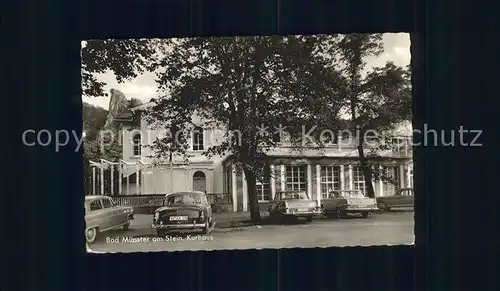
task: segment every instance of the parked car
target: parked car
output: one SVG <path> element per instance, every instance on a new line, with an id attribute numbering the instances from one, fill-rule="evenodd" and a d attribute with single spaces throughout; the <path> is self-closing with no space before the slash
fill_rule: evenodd
<path id="1" fill-rule="evenodd" d="M 390 196 L 381 197 L 377 197 L 377 204 L 379 209 L 388 211 L 393 208 L 408 207 L 414 207 L 414 199 L 413 192 L 414 194 L 413 188 L 402 188 L 397 190 L 395 194 Z"/>
<path id="2" fill-rule="evenodd" d="M 321 208 L 324 215 L 328 217 L 335 217 L 340 218 L 345 217 L 349 214 L 360 214 L 364 217 L 367 217 L 371 212 L 378 211 L 376 200 L 375 198 L 368 198 L 359 190 L 334 190 L 329 193 L 328 198 L 321 200 Z"/>
<path id="3" fill-rule="evenodd" d="M 268 209 L 270 218 L 278 220 L 287 217 L 302 218 L 306 218 L 306 221 L 311 222 L 315 214 L 316 215 L 321 214 L 321 210 L 319 207 L 318 203 L 310 198 L 305 191 L 286 191 L 282 192 L 277 192 L 273 200 L 269 204 Z"/>
<path id="4" fill-rule="evenodd" d="M 156 229 L 158 236 L 164 236 L 167 232 L 182 231 L 200 231 L 204 234 L 208 234 L 215 225 L 215 221 L 210 203 L 207 200 L 206 194 L 204 192 L 194 191 L 185 191 L 181 192 L 176 192 L 166 195 L 162 207 L 157 208 L 154 214 L 152 228 Z"/>
<path id="5" fill-rule="evenodd" d="M 134 220 L 134 211 L 133 207 L 125 206 L 119 206 L 115 204 L 111 197 L 105 196 L 85 196 L 85 224 L 86 222 L 85 234 L 86 240 L 89 244 L 95 241 L 98 234 L 115 228 L 122 227 L 125 231 L 129 228 L 131 220 Z"/>

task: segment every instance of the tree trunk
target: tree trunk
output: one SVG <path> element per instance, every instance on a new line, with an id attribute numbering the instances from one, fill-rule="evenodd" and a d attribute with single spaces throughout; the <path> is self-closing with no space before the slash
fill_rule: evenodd
<path id="1" fill-rule="evenodd" d="M 363 145 L 364 140 L 360 140 L 358 146 L 357 146 L 360 163 L 364 178 L 367 191 L 366 195 L 370 198 L 375 198 L 375 194 L 372 182 L 372 171 L 368 164 L 367 158 L 365 157 Z"/>
<path id="2" fill-rule="evenodd" d="M 368 162 L 365 156 L 364 151 L 364 139 L 365 131 L 362 129 L 359 135 L 359 140 L 357 140 L 358 157 L 359 157 L 360 164 L 363 174 L 367 191 L 366 195 L 370 198 L 375 198 L 374 188 L 372 182 L 372 173 L 371 168 L 368 167 Z M 357 82 L 352 82 L 356 85 L 352 86 L 355 88 L 351 94 L 350 99 L 350 103 L 351 117 L 353 122 L 357 125 L 356 107 L 358 92 L 359 92 Z M 354 130 L 357 131 L 357 128 Z"/>
<path id="3" fill-rule="evenodd" d="M 250 211 L 250 216 L 251 220 L 255 222 L 259 222 L 261 220 L 260 211 L 260 210 L 256 193 L 256 180 L 255 173 L 252 171 L 248 169 L 244 169 L 245 174 L 247 183 L 247 187 L 248 199 Z"/>

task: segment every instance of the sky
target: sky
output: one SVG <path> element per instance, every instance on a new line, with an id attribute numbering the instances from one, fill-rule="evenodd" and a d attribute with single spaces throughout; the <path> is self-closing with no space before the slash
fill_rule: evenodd
<path id="1" fill-rule="evenodd" d="M 112 72 L 96 75 L 99 81 L 107 83 L 104 89 L 107 93 L 111 89 L 116 89 L 124 93 L 127 99 L 136 98 L 143 102 L 147 102 L 152 98 L 156 96 L 156 86 L 154 73 L 145 73 L 130 81 L 123 83 L 118 83 Z M 388 61 L 393 61 L 396 65 L 405 66 L 409 64 L 411 59 L 410 50 L 410 35 L 407 33 L 387 33 L 383 35 L 384 52 L 381 56 L 367 59 L 367 68 L 382 66 Z M 109 105 L 109 97 L 83 97 L 83 101 L 90 104 L 108 109 Z"/>

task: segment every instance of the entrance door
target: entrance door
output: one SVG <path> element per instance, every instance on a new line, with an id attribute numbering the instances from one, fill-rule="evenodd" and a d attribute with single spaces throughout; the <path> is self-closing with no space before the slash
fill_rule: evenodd
<path id="1" fill-rule="evenodd" d="M 206 190 L 206 176 L 204 172 L 200 171 L 196 171 L 193 176 L 193 191 L 200 191 L 205 192 Z"/>

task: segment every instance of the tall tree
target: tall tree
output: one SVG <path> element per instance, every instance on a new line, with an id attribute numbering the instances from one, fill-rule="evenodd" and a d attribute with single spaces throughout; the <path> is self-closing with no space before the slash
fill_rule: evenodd
<path id="1" fill-rule="evenodd" d="M 261 220 L 255 183 L 262 178 L 266 163 L 267 151 L 272 147 L 277 145 L 276 131 L 279 126 L 286 126 L 293 139 L 299 137 L 299 127 L 303 124 L 304 118 L 311 118 L 310 114 L 300 114 L 306 111 L 302 106 L 306 99 L 322 93 L 315 84 L 322 77 L 325 70 L 325 64 L 314 54 L 316 39 L 312 37 L 271 37 L 197 38 L 169 42 L 167 46 L 171 48 L 153 68 L 158 71 L 158 83 L 161 89 L 169 92 L 168 96 L 156 99 L 146 115 L 151 123 L 165 124 L 169 130 L 173 127 L 187 131 L 193 126 L 191 116 L 196 115 L 204 120 L 204 126 L 213 127 L 222 127 L 226 130 L 219 142 L 210 146 L 205 152 L 207 156 L 231 154 L 232 162 L 244 171 L 247 182 L 251 219 L 255 221 Z M 161 149 L 172 142 L 172 133 L 156 142 L 157 153 L 166 153 Z M 291 88 L 302 88 L 300 94 L 292 92 Z"/>
<path id="2" fill-rule="evenodd" d="M 158 138 L 152 145 L 157 160 L 172 159 L 172 152 L 182 155 L 186 155 L 185 136 L 176 132 L 188 131 L 193 127 L 191 116 L 197 115 L 203 119 L 206 127 L 221 127 L 225 130 L 218 143 L 211 145 L 205 152 L 206 156 L 221 155 L 231 155 L 232 161 L 246 174 L 251 220 L 261 220 L 255 188 L 257 180 L 262 179 L 268 150 L 279 142 L 275 135 L 287 132 L 292 142 L 301 139 L 302 125 L 316 120 L 313 99 L 329 93 L 335 85 L 336 73 L 325 69 L 327 58 L 318 54 L 319 44 L 332 37 L 319 36 L 264 37 L 198 38 L 178 40 L 147 40 L 107 41 L 103 44 L 88 42 L 82 51 L 84 87 L 88 95 L 99 96 L 103 84 L 92 78 L 93 74 L 112 70 L 119 82 L 133 77 L 144 70 L 156 71 L 159 90 L 166 92 L 166 96 L 155 99 L 154 105 L 142 113 L 149 123 L 167 130 L 167 134 Z M 330 125 L 335 118 L 329 118 Z"/>
<path id="3" fill-rule="evenodd" d="M 161 40 L 155 39 L 130 39 L 126 40 L 114 39 L 109 39 L 105 40 L 92 40 L 82 42 L 81 61 L 82 59 L 82 87 L 83 95 L 89 97 L 105 96 L 104 87 L 107 84 L 98 80 L 97 74 L 103 74 L 109 71 L 113 73 L 119 83 L 129 81 L 147 71 L 151 59 L 158 54 L 158 45 Z"/>
<path id="4" fill-rule="evenodd" d="M 83 131 L 85 132 L 85 136 L 88 137 L 95 138 L 98 134 L 99 130 L 103 127 L 106 121 L 108 112 L 104 108 L 95 106 L 84 102 L 83 105 L 82 111 Z"/>
<path id="5" fill-rule="evenodd" d="M 378 57 L 383 51 L 382 34 L 349 34 L 333 40 L 326 47 L 325 52 L 333 57 L 330 68 L 338 73 L 335 83 L 342 84 L 340 87 L 336 85 L 335 88 L 341 88 L 337 93 L 345 106 L 347 114 L 350 120 L 350 131 L 355 133 L 357 151 L 367 190 L 368 197 L 375 197 L 372 181 L 374 171 L 370 159 L 378 155 L 376 150 L 369 154 L 365 153 L 365 142 L 380 143 L 383 136 L 379 134 L 385 130 L 390 130 L 402 122 L 411 120 L 411 92 L 410 67 L 402 68 L 389 61 L 384 67 L 373 68 L 366 73 L 367 57 Z M 379 133 L 375 135 L 370 135 L 370 140 L 366 142 L 365 137 L 369 137 L 370 130 Z"/>

